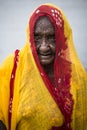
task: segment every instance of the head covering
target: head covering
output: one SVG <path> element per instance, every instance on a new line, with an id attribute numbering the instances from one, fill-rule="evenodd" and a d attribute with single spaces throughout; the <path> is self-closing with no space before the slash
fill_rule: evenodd
<path id="1" fill-rule="evenodd" d="M 64 26 L 65 22 L 63 18 L 62 13 L 60 10 L 55 7 L 54 7 L 47 5 L 43 5 L 38 8 L 37 8 L 33 14 L 30 19 L 29 25 L 30 31 L 30 41 L 33 55 L 40 72 L 42 73 L 42 77 L 47 87 L 50 91 L 52 95 L 55 99 L 63 114 L 65 118 L 66 126 L 67 130 L 70 129 L 71 115 L 73 107 L 73 102 L 72 95 L 70 93 L 70 87 L 71 69 L 71 64 L 70 57 L 69 53 L 66 52 L 66 50 L 68 51 L 69 49 L 67 41 L 67 38 L 64 33 Z M 52 86 L 52 84 L 48 78 L 48 77 L 45 73 L 39 62 L 38 55 L 37 57 L 35 46 L 34 34 L 35 24 L 38 18 L 42 16 L 46 16 L 49 17 L 55 28 L 56 47 L 56 54 L 54 64 L 54 77 L 56 85 L 56 87 Z M 67 101 L 68 100 L 70 104 L 69 105 L 70 109 L 67 111 L 66 105 Z"/>
<path id="2" fill-rule="evenodd" d="M 46 5 L 42 5 L 36 9 L 31 17 L 29 22 L 30 38 L 30 46 L 32 50 L 33 55 L 38 68 L 40 72 L 46 86 L 50 92 L 57 103 L 61 111 L 64 116 L 65 120 L 65 124 L 64 125 L 65 129 L 70 130 L 71 130 L 71 126 L 70 126 L 72 118 L 73 108 L 74 110 L 74 106 L 75 100 L 74 102 L 74 97 L 72 97 L 72 93 L 71 91 L 72 87 L 76 87 L 71 84 L 73 80 L 73 75 L 75 79 L 76 76 L 77 78 L 78 73 L 77 73 L 73 71 L 77 71 L 77 68 L 80 69 L 79 71 L 83 72 L 84 70 L 77 55 L 73 44 L 72 35 L 72 31 L 70 26 L 66 18 L 61 10 L 55 6 L 47 4 Z M 54 64 L 54 78 L 56 85 L 56 87 L 53 86 L 45 72 L 40 64 L 36 50 L 35 45 L 34 34 L 35 24 L 39 17 L 41 17 L 42 16 L 47 16 L 53 24 L 55 28 L 56 46 L 56 54 Z M 79 85 L 80 80 L 77 81 L 77 86 L 81 87 L 80 86 L 80 83 Z M 84 88 L 84 85 L 86 84 L 83 83 L 83 86 L 84 92 L 86 88 Z M 73 65 L 74 67 L 75 70 L 73 70 Z M 82 99 L 83 101 L 84 103 L 84 99 Z M 83 82 L 82 80 L 80 81 Z M 82 89 L 81 91 L 83 91 Z"/>
<path id="3" fill-rule="evenodd" d="M 31 16 L 28 24 L 26 34 L 27 32 L 26 44 L 20 52 L 16 51 L 15 55 L 10 56 L 3 64 L 0 68 L 0 77 L 1 75 L 0 82 L 1 82 L 0 93 L 1 102 L 0 109 L 0 118 L 6 125 L 8 129 L 10 124 L 11 130 L 16 130 L 16 126 L 18 130 L 30 129 L 35 130 L 46 130 L 50 129 L 55 130 L 86 130 L 87 120 L 87 97 L 86 99 L 87 91 L 87 75 L 76 53 L 73 43 L 72 35 L 72 31 L 70 26 L 62 10 L 57 7 L 50 4 L 43 4 L 36 9 Z M 54 64 L 54 79 L 57 87 L 54 87 L 48 76 L 40 64 L 35 45 L 34 34 L 35 24 L 39 17 L 46 16 L 50 19 L 53 24 L 55 29 L 56 45 L 56 52 Z M 10 109 L 9 101 L 9 97 L 10 98 L 11 104 L 11 118 L 8 126 L 8 105 Z M 5 99 L 4 96 L 7 96 L 6 102 Z M 12 80 L 13 78 L 14 76 L 14 80 Z M 14 97 L 11 99 L 10 97 Z M 3 90 L 3 95 L 2 93 Z"/>

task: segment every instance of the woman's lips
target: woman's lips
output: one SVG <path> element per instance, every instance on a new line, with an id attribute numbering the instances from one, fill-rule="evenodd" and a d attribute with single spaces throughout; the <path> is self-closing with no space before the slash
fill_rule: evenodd
<path id="1" fill-rule="evenodd" d="M 48 54 L 39 54 L 39 57 L 42 59 L 47 59 L 51 57 L 53 55 L 50 53 Z"/>

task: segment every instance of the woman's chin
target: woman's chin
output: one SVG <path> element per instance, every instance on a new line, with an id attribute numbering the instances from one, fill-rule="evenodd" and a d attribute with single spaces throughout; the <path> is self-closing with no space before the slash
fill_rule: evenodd
<path id="1" fill-rule="evenodd" d="M 54 59 L 53 57 L 52 59 L 46 60 L 47 59 L 40 60 L 41 65 L 45 66 L 50 64 L 53 63 Z"/>

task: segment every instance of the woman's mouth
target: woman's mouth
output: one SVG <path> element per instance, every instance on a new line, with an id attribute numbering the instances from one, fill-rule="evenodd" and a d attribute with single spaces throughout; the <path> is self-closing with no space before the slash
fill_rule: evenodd
<path id="1" fill-rule="evenodd" d="M 53 54 L 49 52 L 47 53 L 39 53 L 39 57 L 42 58 L 47 59 L 51 57 L 52 55 Z"/>

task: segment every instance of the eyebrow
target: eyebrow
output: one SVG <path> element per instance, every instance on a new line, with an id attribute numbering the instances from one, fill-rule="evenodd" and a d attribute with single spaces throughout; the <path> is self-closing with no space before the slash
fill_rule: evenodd
<path id="1" fill-rule="evenodd" d="M 34 35 L 43 35 L 45 33 L 38 31 L 34 31 Z M 53 31 L 49 31 L 51 32 L 46 32 L 46 34 L 53 35 L 55 35 L 55 32 Z"/>

